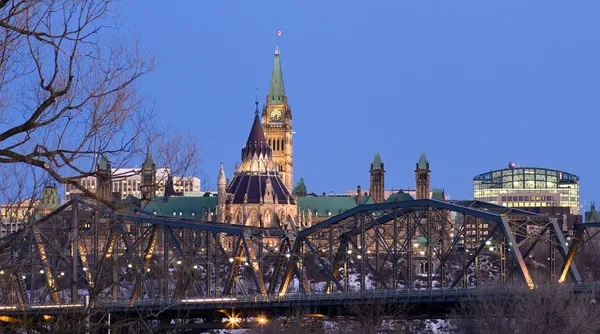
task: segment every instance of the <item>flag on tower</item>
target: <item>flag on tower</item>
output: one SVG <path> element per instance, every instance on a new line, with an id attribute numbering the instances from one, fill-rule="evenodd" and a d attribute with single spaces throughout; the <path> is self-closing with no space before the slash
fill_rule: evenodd
<path id="1" fill-rule="evenodd" d="M 277 35 L 280 36 L 282 35 L 282 32 L 281 31 L 277 31 Z"/>

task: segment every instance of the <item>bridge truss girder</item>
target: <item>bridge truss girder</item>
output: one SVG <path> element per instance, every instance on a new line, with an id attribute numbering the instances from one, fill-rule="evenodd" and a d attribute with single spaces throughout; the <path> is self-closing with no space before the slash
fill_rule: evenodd
<path id="1" fill-rule="evenodd" d="M 323 291 L 348 290 L 426 288 L 448 288 L 474 286 L 492 282 L 488 277 L 482 277 L 482 265 L 489 266 L 488 260 L 493 257 L 501 270 L 496 281 L 507 283 L 516 272 L 519 279 L 532 288 L 535 284 L 526 256 L 541 244 L 547 244 L 551 254 L 559 253 L 564 261 L 568 256 L 564 237 L 555 219 L 527 212 L 475 201 L 455 203 L 432 200 L 409 201 L 358 206 L 339 215 L 299 232 L 292 248 L 279 293 L 286 294 L 293 282 L 298 282 L 297 291 L 311 291 L 311 286 L 326 281 Z M 570 266 L 569 271 L 574 282 L 581 281 L 576 266 Z M 550 270 L 551 280 L 555 280 L 554 271 Z M 313 264 L 319 271 L 312 270 Z"/>
<path id="2" fill-rule="evenodd" d="M 11 279 L 2 279 L 0 290 L 0 304 L 24 306 L 31 303 L 56 304 L 67 302 L 81 303 L 83 295 L 87 295 L 92 304 L 113 301 L 127 301 L 132 307 L 141 299 L 173 301 L 189 298 L 203 298 L 248 293 L 265 295 L 279 280 L 266 269 L 281 261 L 289 251 L 288 235 L 281 230 L 152 216 L 141 213 L 133 215 L 118 214 L 79 200 L 72 200 L 48 216 L 27 225 L 17 233 L 0 240 L 0 275 Z"/>

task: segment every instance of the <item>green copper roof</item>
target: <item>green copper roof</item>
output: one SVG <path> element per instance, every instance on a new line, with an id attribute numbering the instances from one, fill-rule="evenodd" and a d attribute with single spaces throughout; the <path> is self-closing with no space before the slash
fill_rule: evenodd
<path id="1" fill-rule="evenodd" d="M 418 168 L 421 169 L 427 169 L 427 165 L 428 163 L 426 157 L 424 153 L 421 153 L 418 163 Z"/>
<path id="2" fill-rule="evenodd" d="M 109 167 L 109 163 L 108 159 L 104 153 L 103 153 L 100 158 L 99 163 L 98 165 L 100 169 L 108 169 Z"/>
<path id="3" fill-rule="evenodd" d="M 297 196 L 305 196 L 307 192 L 307 189 L 304 182 L 303 178 L 300 179 L 300 180 L 295 186 L 292 192 L 292 195 Z"/>
<path id="4" fill-rule="evenodd" d="M 153 164 L 152 156 L 150 151 L 148 151 L 146 157 L 146 158 L 142 166 L 142 168 L 153 168 L 154 162 Z"/>
<path id="5" fill-rule="evenodd" d="M 268 97 L 268 105 L 280 104 L 284 104 L 285 89 L 284 88 L 283 78 L 280 59 L 279 50 L 277 49 L 275 53 L 274 63 L 271 82 Z"/>
<path id="6" fill-rule="evenodd" d="M 214 217 L 217 201 L 217 197 L 171 197 L 167 198 L 163 197 L 156 197 L 147 203 L 143 210 L 152 214 L 155 212 L 157 216 L 175 216 L 183 218 L 201 218 L 210 210 Z"/>
<path id="7" fill-rule="evenodd" d="M 381 157 L 380 159 L 380 154 L 377 152 L 372 163 L 372 168 L 376 169 L 381 168 L 382 164 Z"/>
<path id="8" fill-rule="evenodd" d="M 585 213 L 585 223 L 591 223 L 600 222 L 600 213 L 597 212 L 595 208 L 595 203 L 592 203 L 590 209 L 590 211 L 586 212 Z"/>
<path id="9" fill-rule="evenodd" d="M 298 197 L 298 206 L 301 212 L 306 212 L 310 208 L 313 212 L 313 216 L 319 215 L 319 217 L 326 216 L 334 216 L 339 214 L 356 206 L 356 197 L 352 196 L 344 197 L 325 196 L 319 197 L 307 196 L 307 197 Z M 361 205 L 368 204 L 373 204 L 374 202 L 372 198 L 367 196 L 361 196 Z"/>
<path id="10" fill-rule="evenodd" d="M 46 186 L 43 191 L 42 197 L 36 209 L 39 210 L 48 210 L 52 211 L 60 207 L 60 201 L 58 195 L 57 188 L 54 186 Z"/>
<path id="11" fill-rule="evenodd" d="M 398 192 L 393 194 L 389 197 L 387 198 L 385 202 L 392 202 L 407 201 L 414 200 L 412 196 L 409 194 L 402 191 L 400 191 Z"/>
<path id="12" fill-rule="evenodd" d="M 432 199 L 441 201 L 445 201 L 445 194 L 443 189 L 432 189 Z"/>

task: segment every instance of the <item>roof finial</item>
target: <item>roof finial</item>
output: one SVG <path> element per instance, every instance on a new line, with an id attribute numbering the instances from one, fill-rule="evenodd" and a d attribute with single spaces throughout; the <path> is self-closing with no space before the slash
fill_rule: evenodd
<path id="1" fill-rule="evenodd" d="M 259 115 L 259 90 L 257 85 L 256 92 L 255 106 L 256 105 L 255 111 L 255 115 Z"/>

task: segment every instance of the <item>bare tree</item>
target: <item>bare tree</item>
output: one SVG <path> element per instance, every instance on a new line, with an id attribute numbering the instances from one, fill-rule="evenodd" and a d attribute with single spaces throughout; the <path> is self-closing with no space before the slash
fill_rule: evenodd
<path id="1" fill-rule="evenodd" d="M 453 313 L 455 332 L 470 333 L 478 332 L 485 333 L 526 333 L 530 334 L 543 333 L 600 333 L 600 306 L 594 296 L 586 294 L 573 294 L 568 287 L 549 285 L 539 289 L 531 290 L 521 287 L 509 287 L 502 293 L 490 295 L 480 301 L 470 301 L 462 304 Z"/>
<path id="2" fill-rule="evenodd" d="M 177 136 L 146 131 L 153 128 L 154 110 L 147 106 L 146 98 L 138 88 L 138 79 L 155 69 L 155 57 L 143 49 L 134 38 L 123 38 L 119 31 L 116 0 L 83 0 L 79 1 L 61 0 L 32 1 L 28 0 L 0 0 L 0 111 L 0 172 L 4 172 L 7 165 L 20 164 L 32 166 L 49 174 L 60 183 L 73 185 L 89 196 L 95 197 L 94 192 L 88 190 L 76 182 L 82 177 L 93 176 L 100 156 L 106 154 L 114 167 L 118 168 L 131 163 L 132 159 L 140 160 L 151 142 L 162 141 L 179 143 L 176 152 L 185 165 L 192 162 L 182 157 L 196 152 L 197 148 L 191 141 L 184 141 Z M 164 147 L 173 145 L 165 144 L 158 151 L 164 151 Z"/>

